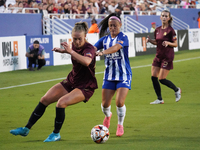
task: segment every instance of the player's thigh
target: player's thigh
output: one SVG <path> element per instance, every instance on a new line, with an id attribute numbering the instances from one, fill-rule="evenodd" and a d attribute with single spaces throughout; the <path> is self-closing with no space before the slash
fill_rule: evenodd
<path id="1" fill-rule="evenodd" d="M 64 87 L 59 83 L 57 83 L 57 84 L 50 88 L 45 95 L 41 98 L 40 102 L 47 106 L 48 105 L 52 103 L 57 102 L 62 96 L 67 94 L 68 93 Z"/>
<path id="2" fill-rule="evenodd" d="M 151 69 L 151 75 L 154 77 L 158 77 L 160 71 L 160 67 L 154 66 L 152 66 Z"/>
<path id="3" fill-rule="evenodd" d="M 84 95 L 80 89 L 77 88 L 73 90 L 69 93 L 61 97 L 58 101 L 56 107 L 62 108 L 66 108 L 68 106 L 81 102 L 85 100 L 85 96 Z"/>
<path id="4" fill-rule="evenodd" d="M 116 94 L 116 106 L 118 107 L 122 107 L 124 105 L 127 94 L 128 94 L 129 88 L 120 87 L 122 88 L 118 88 Z"/>
<path id="5" fill-rule="evenodd" d="M 164 79 L 166 79 L 168 74 L 169 74 L 170 70 L 165 69 L 161 68 L 159 75 L 159 80 Z"/>
<path id="6" fill-rule="evenodd" d="M 102 89 L 102 106 L 105 108 L 109 107 L 111 104 L 112 97 L 114 96 L 115 92 L 115 90 L 107 89 Z"/>

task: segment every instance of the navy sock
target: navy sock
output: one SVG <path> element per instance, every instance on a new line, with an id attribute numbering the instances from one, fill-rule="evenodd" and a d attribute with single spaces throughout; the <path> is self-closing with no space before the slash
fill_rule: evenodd
<path id="1" fill-rule="evenodd" d="M 30 129 L 37 121 L 44 113 L 46 109 L 47 106 L 46 106 L 40 102 L 39 103 L 36 107 L 34 111 L 32 113 L 26 126 L 24 126 Z"/>
<path id="2" fill-rule="evenodd" d="M 157 77 L 151 76 L 151 78 L 155 92 L 157 96 L 158 100 L 162 100 L 161 91 L 160 85 L 158 81 L 158 78 Z"/>
<path id="3" fill-rule="evenodd" d="M 59 133 L 64 121 L 65 117 L 65 108 L 60 108 L 56 107 L 56 115 L 54 127 L 54 131 L 52 132 L 56 133 Z"/>
<path id="4" fill-rule="evenodd" d="M 158 81 L 160 81 L 160 84 L 161 82 L 164 86 L 165 85 L 170 88 L 173 89 L 176 93 L 178 90 L 178 88 L 170 81 L 166 79 L 162 79 Z"/>

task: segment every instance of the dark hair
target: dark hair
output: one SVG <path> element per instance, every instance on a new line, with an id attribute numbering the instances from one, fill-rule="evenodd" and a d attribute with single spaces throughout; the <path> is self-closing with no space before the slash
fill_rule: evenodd
<path id="1" fill-rule="evenodd" d="M 168 22 L 171 26 L 173 19 L 170 12 L 168 10 L 164 10 L 161 12 L 166 12 L 169 13 L 170 20 Z M 163 13 L 161 13 L 161 14 L 162 14 Z"/>
<path id="2" fill-rule="evenodd" d="M 97 23 L 96 19 L 94 18 L 90 21 L 96 23 Z"/>
<path id="3" fill-rule="evenodd" d="M 72 31 L 73 33 L 73 31 L 77 32 L 78 31 L 79 32 L 84 31 L 86 35 L 88 31 L 88 26 L 87 22 L 78 22 L 76 23 L 75 24 L 75 25 Z"/>
<path id="4" fill-rule="evenodd" d="M 39 42 L 40 41 L 36 40 L 32 43 L 35 44 L 39 44 Z"/>
<path id="5" fill-rule="evenodd" d="M 120 16 L 118 16 L 120 15 L 116 13 L 112 13 L 109 15 L 100 22 L 98 26 L 100 29 L 99 37 L 101 38 L 102 37 L 106 35 L 110 34 L 109 30 L 107 30 L 108 26 L 108 22 L 110 17 L 112 16 L 116 16 L 117 17 L 121 20 Z"/>

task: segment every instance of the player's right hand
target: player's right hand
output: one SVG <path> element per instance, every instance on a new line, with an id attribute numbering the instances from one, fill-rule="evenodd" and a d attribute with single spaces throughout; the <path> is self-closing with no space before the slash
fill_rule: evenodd
<path id="1" fill-rule="evenodd" d="M 66 50 L 65 49 L 61 49 L 61 48 L 56 47 L 51 50 L 53 51 L 62 53 L 66 53 Z"/>
<path id="2" fill-rule="evenodd" d="M 146 43 L 149 42 L 150 42 L 149 34 L 146 39 Z"/>

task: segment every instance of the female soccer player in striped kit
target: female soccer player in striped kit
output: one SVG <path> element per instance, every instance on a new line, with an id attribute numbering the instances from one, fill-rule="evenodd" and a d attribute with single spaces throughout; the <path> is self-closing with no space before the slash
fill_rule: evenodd
<path id="1" fill-rule="evenodd" d="M 125 99 L 128 93 L 128 92 L 131 88 L 132 73 L 129 61 L 128 52 L 129 44 L 127 36 L 121 32 L 120 31 L 122 24 L 119 16 L 118 16 L 114 13 L 112 13 L 103 20 L 101 21 L 99 25 L 101 28 L 100 33 L 100 37 L 99 41 L 95 44 L 96 50 L 105 49 L 101 52 L 97 51 L 96 55 L 100 56 L 104 55 L 105 57 L 105 64 L 106 68 L 104 74 L 104 78 L 102 88 L 102 102 L 101 106 L 102 110 L 105 115 L 105 118 L 103 122 L 103 125 L 109 128 L 110 124 L 110 120 L 112 115 L 111 110 L 111 101 L 116 91 L 116 101 L 118 120 L 117 130 L 116 135 L 121 137 L 124 133 L 123 124 L 126 112 Z M 109 32 L 107 32 L 107 28 L 109 28 Z"/>
<path id="2" fill-rule="evenodd" d="M 46 94 L 43 96 L 33 112 L 26 126 L 24 127 L 18 128 L 10 131 L 11 134 L 16 135 L 27 136 L 31 128 L 44 113 L 47 106 L 53 103 L 57 102 L 56 107 L 56 115 L 54 127 L 53 131 L 44 142 L 50 142 L 57 141 L 61 139 L 60 130 L 65 119 L 65 107 L 76 104 L 80 102 L 87 102 L 93 94 L 95 89 L 97 88 L 97 82 L 95 76 L 96 52 L 93 45 L 92 45 L 86 41 L 86 35 L 88 31 L 88 27 L 86 22 L 79 22 L 75 24 L 75 25 L 72 31 L 72 36 L 73 40 L 72 45 L 72 49 L 66 42 L 60 43 L 65 49 L 58 48 L 54 48 L 53 51 L 61 53 L 66 53 L 70 54 L 73 66 L 72 71 L 68 75 L 66 79 L 59 83 L 58 83 L 48 90 Z"/>
<path id="3" fill-rule="evenodd" d="M 161 84 L 165 85 L 170 88 L 174 90 L 176 98 L 176 102 L 180 101 L 181 95 L 181 89 L 177 87 L 170 81 L 166 79 L 166 78 L 170 71 L 173 67 L 174 51 L 173 47 L 177 47 L 177 41 L 176 34 L 174 30 L 171 26 L 172 18 L 170 12 L 166 10 L 164 10 L 161 14 L 160 18 L 162 22 L 162 25 L 155 30 L 154 35 L 155 39 L 150 39 L 148 36 L 147 41 L 155 45 L 157 45 L 157 49 L 156 56 L 153 61 L 151 71 L 152 77 L 151 77 L 153 85 L 155 91 L 157 96 L 157 100 L 154 101 L 149 104 L 164 104 L 164 100 L 162 98 L 160 85 L 158 81 L 158 77 L 159 75 L 159 80 Z"/>

